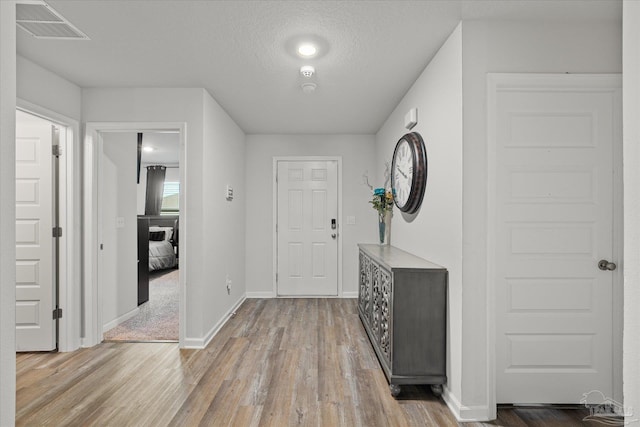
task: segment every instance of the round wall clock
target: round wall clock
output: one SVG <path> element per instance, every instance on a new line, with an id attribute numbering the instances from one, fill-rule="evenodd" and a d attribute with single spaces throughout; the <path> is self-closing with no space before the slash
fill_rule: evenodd
<path id="1" fill-rule="evenodd" d="M 418 210 L 422 202 L 425 190 L 427 179 L 427 158 L 425 146 L 422 138 L 418 132 L 411 132 L 403 136 L 397 143 L 393 154 L 391 174 L 391 186 L 394 192 L 394 202 L 400 211 L 412 214 Z"/>

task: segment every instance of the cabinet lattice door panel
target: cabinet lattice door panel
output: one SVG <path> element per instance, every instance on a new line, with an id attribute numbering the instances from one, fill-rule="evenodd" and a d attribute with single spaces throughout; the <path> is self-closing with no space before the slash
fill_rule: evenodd
<path id="1" fill-rule="evenodd" d="M 397 396 L 401 391 L 400 386 L 404 384 L 431 384 L 434 393 L 440 394 L 446 381 L 446 311 L 447 269 L 390 246 L 359 244 L 359 297 L 358 305 L 359 315 L 384 372 L 389 382 L 392 395 Z"/>
<path id="2" fill-rule="evenodd" d="M 387 362 L 389 364 L 391 360 L 390 333 L 390 318 L 391 296 L 391 275 L 387 270 L 380 268 L 380 275 L 381 291 L 380 316 L 379 345 L 382 353 Z"/>
<path id="3" fill-rule="evenodd" d="M 381 297 L 380 286 L 379 273 L 380 267 L 376 263 L 372 263 L 370 269 L 371 267 L 372 296 L 371 327 L 375 339 L 377 342 L 379 337 L 380 319 Z"/>
<path id="4" fill-rule="evenodd" d="M 364 254 L 360 253 L 359 260 L 360 279 L 359 282 L 359 309 L 361 313 L 366 313 L 368 317 L 370 314 L 370 302 L 371 298 L 370 293 L 371 293 L 370 286 L 370 277 L 371 273 L 370 268 L 370 259 Z"/>

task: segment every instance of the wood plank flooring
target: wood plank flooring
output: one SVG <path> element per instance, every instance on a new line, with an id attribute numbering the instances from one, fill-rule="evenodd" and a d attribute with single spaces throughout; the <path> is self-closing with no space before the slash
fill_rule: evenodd
<path id="1" fill-rule="evenodd" d="M 385 378 L 358 318 L 355 299 L 269 299 L 246 301 L 204 350 L 179 350 L 174 343 L 108 343 L 70 353 L 49 354 L 43 353 L 17 354 L 17 426 L 89 426 L 93 425 L 134 426 L 377 426 L 567 426 L 590 425 L 580 422 L 587 412 L 537 409 L 499 410 L 499 419 L 491 423 L 473 423 L 459 424 L 441 399 L 434 397 L 428 386 L 405 386 L 399 400 L 392 399 Z"/>

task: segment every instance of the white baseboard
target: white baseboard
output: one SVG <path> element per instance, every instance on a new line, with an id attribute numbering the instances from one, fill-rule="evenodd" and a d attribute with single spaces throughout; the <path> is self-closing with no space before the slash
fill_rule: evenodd
<path id="1" fill-rule="evenodd" d="M 446 386 L 443 389 L 442 397 L 449 408 L 459 422 L 482 422 L 491 420 L 489 408 L 485 405 L 469 406 L 462 405 L 456 396 L 452 394 Z"/>
<path id="2" fill-rule="evenodd" d="M 210 330 L 203 338 L 189 338 L 185 337 L 184 342 L 184 346 L 181 348 L 190 349 L 204 349 L 210 342 L 213 338 L 220 330 L 232 316 L 235 312 L 242 304 L 245 301 L 246 297 L 242 296 L 223 316 Z"/>
<path id="3" fill-rule="evenodd" d="M 256 299 L 273 298 L 277 298 L 276 294 L 272 291 L 259 291 L 255 292 L 246 292 L 246 299 Z M 358 298 L 358 291 L 347 291 L 343 292 L 341 298 Z M 285 296 L 285 298 L 304 298 L 307 296 Z M 318 298 L 326 298 L 328 297 L 318 296 Z M 333 298 L 337 298 L 334 295 Z M 331 296 L 327 298 L 332 298 Z"/>
<path id="4" fill-rule="evenodd" d="M 113 328 L 135 316 L 139 313 L 140 309 L 141 308 L 137 307 L 135 308 L 129 312 L 103 325 L 102 333 L 103 332 L 104 333 L 109 330 Z"/>
<path id="5" fill-rule="evenodd" d="M 256 292 L 246 292 L 246 298 L 248 299 L 269 298 L 275 298 L 276 296 L 273 291 L 260 291 Z"/>

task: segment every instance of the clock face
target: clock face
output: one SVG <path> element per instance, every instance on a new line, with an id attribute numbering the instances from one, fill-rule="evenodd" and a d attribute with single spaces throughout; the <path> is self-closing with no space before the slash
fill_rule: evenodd
<path id="1" fill-rule="evenodd" d="M 402 139 L 397 145 L 395 158 L 394 156 L 393 174 L 395 186 L 395 196 L 396 204 L 400 207 L 405 206 L 410 196 L 413 178 L 413 154 L 410 145 L 406 140 Z"/>
<path id="2" fill-rule="evenodd" d="M 399 209 L 403 212 L 410 213 L 415 213 L 420 206 L 423 198 L 426 185 L 427 175 L 427 163 L 426 152 L 422 138 L 416 131 L 405 135 L 399 140 L 394 151 L 392 162 L 391 179 L 392 188 L 394 192 L 394 202 Z"/>

